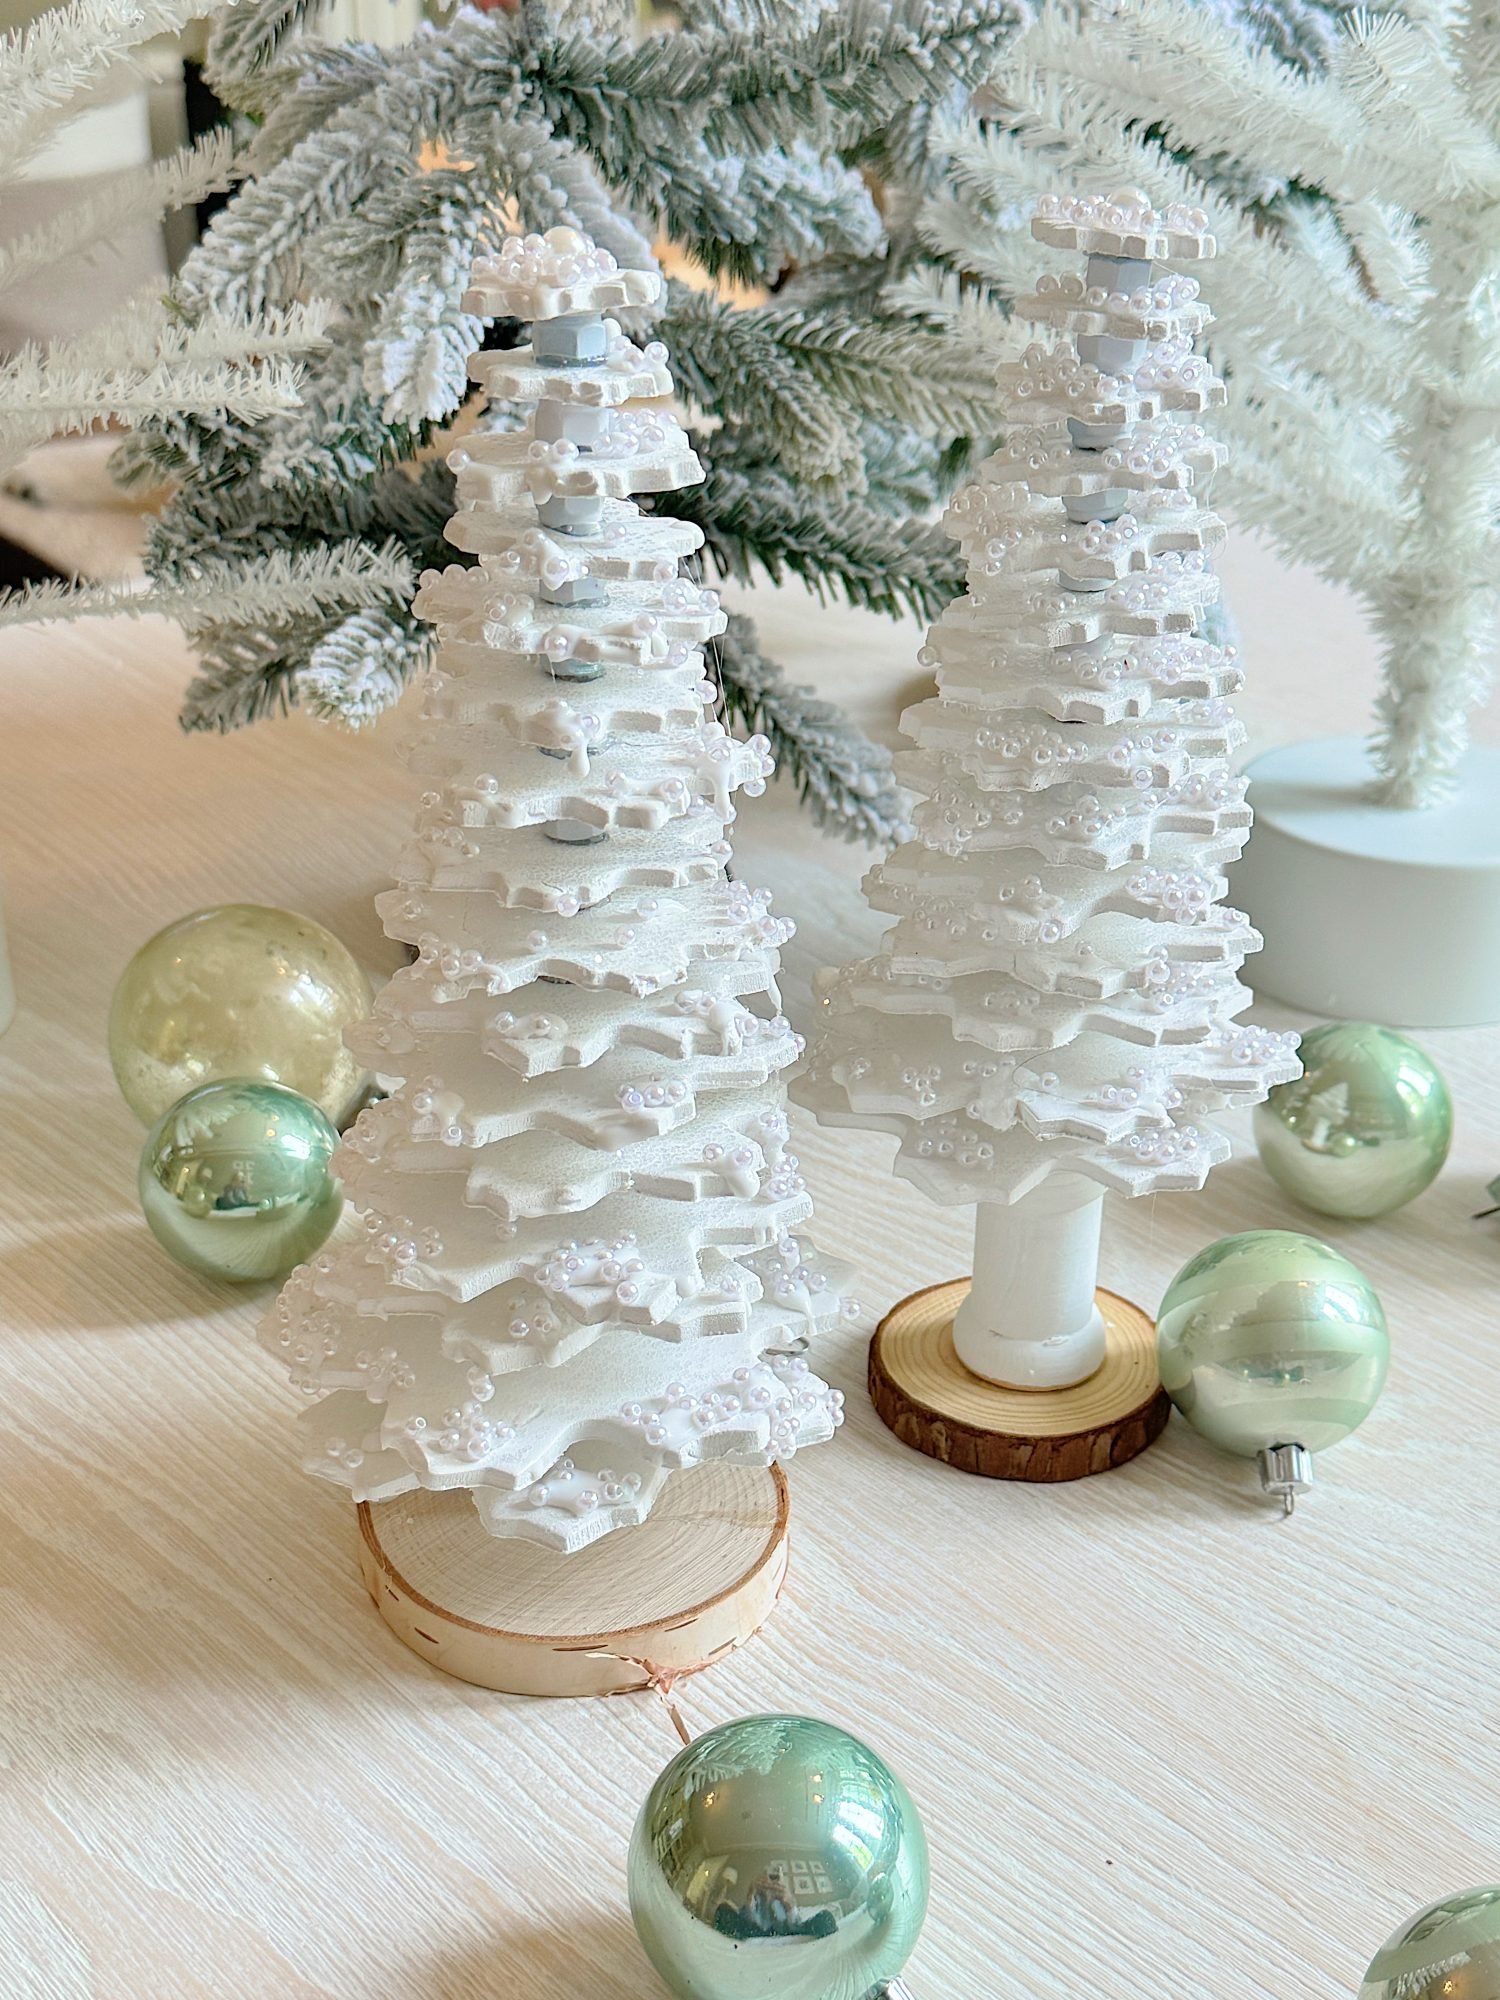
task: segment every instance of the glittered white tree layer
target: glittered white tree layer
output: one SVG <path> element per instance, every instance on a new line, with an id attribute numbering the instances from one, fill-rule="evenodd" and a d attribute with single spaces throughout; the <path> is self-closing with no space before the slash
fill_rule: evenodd
<path id="1" fill-rule="evenodd" d="M 791 926 L 770 913 L 768 896 L 726 878 L 734 792 L 760 793 L 771 767 L 764 738 L 733 741 L 716 720 L 703 647 L 725 624 L 716 596 L 678 573 L 702 539 L 691 524 L 642 516 L 630 495 L 671 490 L 703 476 L 683 430 L 662 407 L 625 407 L 671 391 L 664 348 L 638 349 L 605 314 L 650 302 L 660 285 L 564 230 L 512 241 L 475 270 L 465 310 L 533 321 L 532 347 L 474 356 L 471 372 L 488 397 L 537 406 L 522 432 L 480 428 L 452 453 L 461 507 L 448 532 L 478 563 L 424 576 L 415 609 L 439 627 L 440 651 L 408 758 L 427 786 L 395 889 L 378 901 L 388 934 L 418 947 L 418 962 L 392 978 L 350 1045 L 397 1089 L 356 1121 L 337 1162 L 366 1239 L 327 1248 L 289 1279 L 263 1336 L 309 1396 L 307 1465 L 370 1500 L 424 1488 L 469 1487 L 486 1528 L 571 1549 L 644 1518 L 669 1473 L 713 1455 L 765 1464 L 832 1433 L 842 1400 L 811 1372 L 801 1350 L 841 1309 L 833 1278 L 797 1236 L 811 1206 L 791 1150 L 781 1072 L 801 1051 L 777 1001 L 778 951 Z"/>
<path id="2" fill-rule="evenodd" d="M 1242 685 L 1233 650 L 1199 637 L 1200 618 L 1219 593 L 1210 560 L 1225 531 L 1199 495 L 1225 454 L 1198 420 L 1225 392 L 1193 344 L 1210 319 L 1193 279 L 1152 266 L 1213 255 L 1201 212 L 1151 210 L 1140 197 L 1044 201 L 1032 226 L 1042 242 L 1086 253 L 1086 274 L 1042 279 L 1020 313 L 1054 332 L 997 373 L 1006 421 L 1002 444 L 950 506 L 947 522 L 966 555 L 968 590 L 934 624 L 920 659 L 936 671 L 939 693 L 902 717 L 916 748 L 897 758 L 898 777 L 920 796 L 911 837 L 865 877 L 869 902 L 897 918 L 877 954 L 824 980 L 821 1032 L 799 1092 L 826 1122 L 886 1129 L 900 1136 L 896 1170 L 942 1202 L 1014 1202 L 1061 1168 L 1127 1194 L 1198 1187 L 1230 1147 L 1204 1115 L 1297 1073 L 1294 1039 L 1236 1023 L 1251 996 L 1235 975 L 1259 936 L 1220 898 L 1251 821 L 1231 759 L 1244 737 L 1227 698 Z"/>

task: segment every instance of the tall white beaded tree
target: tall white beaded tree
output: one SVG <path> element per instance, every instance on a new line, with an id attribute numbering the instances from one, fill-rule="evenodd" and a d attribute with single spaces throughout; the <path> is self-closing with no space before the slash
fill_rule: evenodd
<path id="1" fill-rule="evenodd" d="M 801 1091 L 825 1121 L 899 1134 L 896 1170 L 940 1203 L 978 1204 L 973 1286 L 953 1325 L 959 1359 L 985 1379 L 1012 1387 L 1062 1387 L 1084 1381 L 1104 1359 L 1104 1325 L 1094 1299 L 1103 1194 L 1198 1188 L 1230 1145 L 1203 1117 L 1226 1102 L 1252 1102 L 1298 1069 L 1294 1038 L 1236 1024 L 1251 996 L 1235 975 L 1260 938 L 1220 897 L 1251 820 L 1230 758 L 1244 737 L 1227 698 L 1242 685 L 1233 650 L 1197 633 L 1219 590 L 1208 560 L 1225 532 L 1198 495 L 1225 454 L 1196 419 L 1225 395 L 1193 341 L 1210 320 L 1192 277 L 1153 268 L 1214 254 L 1201 211 L 1161 212 L 1130 190 L 1107 198 L 1045 198 L 1031 226 L 1040 241 L 1087 255 L 1083 275 L 1043 278 L 1017 311 L 1055 333 L 997 371 L 1006 424 L 1002 442 L 947 514 L 967 561 L 968 590 L 933 625 L 921 660 L 936 670 L 939 692 L 902 718 L 917 747 L 898 758 L 898 776 L 919 796 L 911 837 L 865 877 L 869 902 L 897 918 L 877 954 L 823 981 L 824 1022 Z"/>
<path id="2" fill-rule="evenodd" d="M 679 573 L 702 539 L 696 526 L 642 514 L 629 495 L 671 490 L 703 476 L 682 428 L 664 407 L 626 407 L 671 391 L 664 347 L 637 348 L 608 314 L 650 303 L 660 278 L 626 269 L 571 230 L 552 230 L 476 263 L 465 311 L 532 321 L 531 346 L 474 355 L 470 370 L 490 405 L 534 406 L 525 428 L 480 427 L 452 453 L 461 505 L 448 536 L 478 562 L 424 575 L 415 609 L 438 626 L 441 647 L 408 755 L 427 785 L 396 889 L 378 900 L 388 933 L 419 948 L 417 962 L 391 979 L 352 1045 L 397 1088 L 359 1117 L 338 1162 L 366 1239 L 329 1247 L 290 1278 L 263 1336 L 306 1394 L 307 1466 L 373 1501 L 422 1488 L 470 1487 L 485 1528 L 571 1550 L 645 1517 L 668 1474 L 712 1455 L 765 1464 L 832 1433 L 842 1400 L 812 1373 L 800 1350 L 840 1309 L 835 1285 L 795 1234 L 811 1209 L 788 1134 L 782 1071 L 802 1049 L 777 1002 L 778 949 L 790 932 L 764 895 L 726 877 L 733 792 L 760 793 L 771 767 L 764 738 L 734 741 L 715 719 L 703 648 L 725 624 L 716 597 Z"/>

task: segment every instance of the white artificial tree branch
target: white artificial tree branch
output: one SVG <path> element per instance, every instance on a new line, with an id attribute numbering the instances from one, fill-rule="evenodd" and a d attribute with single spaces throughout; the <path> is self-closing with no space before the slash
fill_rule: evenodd
<path id="1" fill-rule="evenodd" d="M 1188 201 L 1206 210 L 1220 247 L 1212 353 L 1235 395 L 1224 425 L 1240 446 L 1227 495 L 1244 519 L 1267 528 L 1294 560 L 1311 560 L 1362 594 L 1381 638 L 1385 682 L 1374 749 L 1385 802 L 1402 807 L 1435 805 L 1453 788 L 1467 741 L 1468 715 L 1488 684 L 1494 641 L 1500 510 L 1500 149 L 1495 138 L 1496 87 L 1483 31 L 1500 20 L 1489 8 L 1427 8 L 1405 18 L 1353 16 L 1332 48 L 1325 75 L 1305 79 L 1244 48 L 1220 26 L 1171 0 L 1125 0 L 1083 27 L 1069 9 L 1050 6 L 994 75 L 989 93 L 1004 110 L 946 135 L 953 186 L 922 213 L 921 233 L 939 256 L 1008 297 L 1017 285 L 1011 217 L 1018 202 L 1086 172 L 1095 185 L 1138 185 L 1156 200 Z"/>
<path id="2" fill-rule="evenodd" d="M 158 220 L 162 214 L 193 204 L 233 184 L 235 143 L 228 131 L 216 131 L 201 138 L 195 145 L 149 167 L 117 176 L 104 192 L 66 210 L 43 226 L 0 246 L 0 290 L 35 271 L 95 247 L 107 249 L 129 228 Z"/>
<path id="3" fill-rule="evenodd" d="M 68 109 L 115 68 L 139 66 L 142 46 L 159 35 L 177 33 L 202 11 L 202 0 L 68 0 L 68 4 L 43 13 L 29 26 L 0 37 L 0 102 L 6 109 L 0 133 L 0 184 L 16 176 Z"/>

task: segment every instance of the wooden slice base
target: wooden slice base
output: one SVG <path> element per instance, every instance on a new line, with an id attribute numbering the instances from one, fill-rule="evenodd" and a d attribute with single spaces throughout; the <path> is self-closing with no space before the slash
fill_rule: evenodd
<path id="1" fill-rule="evenodd" d="M 466 1491 L 420 1492 L 358 1507 L 361 1573 L 382 1618 L 402 1642 L 448 1674 L 488 1688 L 518 1694 L 557 1696 L 612 1694 L 660 1686 L 714 1663 L 758 1630 L 773 1609 L 785 1578 L 789 1551 L 789 1493 L 781 1469 L 713 1461 L 670 1478 L 642 1527 L 620 1529 L 575 1554 L 565 1555 L 524 1540 L 487 1533 Z"/>
<path id="2" fill-rule="evenodd" d="M 1012 1390 L 989 1383 L 971 1373 L 956 1356 L 952 1336 L 953 1318 L 971 1283 L 967 1278 L 928 1288 L 898 1303 L 878 1325 L 869 1350 L 869 1389 L 877 1414 L 904 1444 L 961 1470 L 991 1478 L 1044 1482 L 1069 1481 L 1122 1465 L 1148 1447 L 1165 1427 L 1172 1406 L 1158 1379 L 1154 1325 L 1142 1309 L 1103 1289 L 1095 1297 L 1106 1324 L 1106 1355 L 1101 1367 L 1086 1382 L 1065 1390 Z"/>

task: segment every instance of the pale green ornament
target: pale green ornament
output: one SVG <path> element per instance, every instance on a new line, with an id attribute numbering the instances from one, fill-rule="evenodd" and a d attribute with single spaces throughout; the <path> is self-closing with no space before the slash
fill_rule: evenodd
<path id="1" fill-rule="evenodd" d="M 1389 1357 L 1389 1335 L 1379 1299 L 1355 1265 L 1331 1247 L 1308 1236 L 1282 1231 L 1253 1231 L 1224 1237 L 1201 1251 L 1177 1273 L 1162 1301 L 1157 1323 L 1158 1362 L 1163 1385 L 1177 1408 L 1199 1433 L 1225 1451 L 1259 1460 L 1263 1488 L 1282 1497 L 1287 1513 L 1312 1481 L 1311 1454 L 1327 1449 L 1356 1429 L 1374 1406 L 1385 1380 Z"/>
<path id="2" fill-rule="evenodd" d="M 1436 1177 L 1448 1156 L 1453 1126 L 1452 1100 L 1440 1073 L 1418 1045 L 1394 1031 L 1372 1024 L 1335 1022 L 1310 1030 L 1300 1038 L 1304 1075 L 1274 1088 L 1254 1112 L 1254 1136 L 1263 1162 L 1275 1181 L 1298 1202 L 1320 1213 L 1343 1218 L 1373 1218 L 1390 1213 L 1419 1195 Z"/>
<path id="3" fill-rule="evenodd" d="M 372 1001 L 370 982 L 342 943 L 315 921 L 287 910 L 232 903 L 196 912 L 159 932 L 137 951 L 115 988 L 109 1023 L 110 1056 L 122 1094 L 139 1117 L 149 1124 L 190 1090 L 210 1081 L 233 1078 L 278 1082 L 314 1101 L 338 1126 L 348 1121 L 366 1085 L 365 1071 L 343 1044 L 344 1030 L 369 1015 Z"/>
<path id="4" fill-rule="evenodd" d="M 1393 1933 L 1369 1965 L 1358 2000 L 1500 2000 L 1500 1886 L 1486 1886 L 1453 1895 L 1427 1907 Z"/>
<path id="5" fill-rule="evenodd" d="M 146 1220 L 160 1243 L 183 1265 L 204 1275 L 236 1282 L 280 1278 L 319 1249 L 339 1218 L 344 1197 L 329 1167 L 339 1136 L 318 1106 L 287 1088 L 245 1079 L 211 1083 L 188 1094 L 157 1122 L 141 1154 L 138 1185 Z"/>
<path id="6" fill-rule="evenodd" d="M 629 1899 L 635 1926 L 649 1958 L 678 2000 L 867 2000 L 906 1992 L 898 1977 L 920 1933 L 928 1898 L 928 1856 L 921 1821 L 903 1784 L 871 1749 L 832 1724 L 796 1716 L 762 1716 L 730 1722 L 698 1738 L 678 1755 L 653 1785 L 633 1833 L 629 1856 Z"/>

